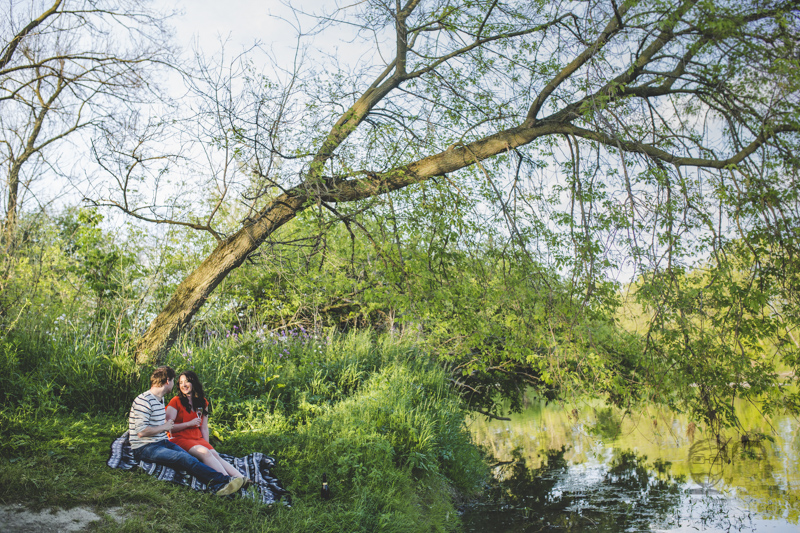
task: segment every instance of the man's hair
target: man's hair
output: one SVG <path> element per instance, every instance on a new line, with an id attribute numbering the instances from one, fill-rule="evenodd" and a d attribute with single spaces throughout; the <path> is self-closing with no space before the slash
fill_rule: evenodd
<path id="1" fill-rule="evenodd" d="M 162 366 L 155 369 L 152 374 L 150 379 L 151 387 L 164 385 L 167 381 L 175 378 L 175 371 L 171 368 L 167 366 Z"/>

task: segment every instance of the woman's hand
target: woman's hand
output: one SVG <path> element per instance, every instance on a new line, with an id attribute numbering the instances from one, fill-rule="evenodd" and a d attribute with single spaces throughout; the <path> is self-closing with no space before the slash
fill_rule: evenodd
<path id="1" fill-rule="evenodd" d="M 193 427 L 197 427 L 201 425 L 201 420 L 194 418 L 179 424 L 175 424 L 172 430 L 173 434 Z"/>

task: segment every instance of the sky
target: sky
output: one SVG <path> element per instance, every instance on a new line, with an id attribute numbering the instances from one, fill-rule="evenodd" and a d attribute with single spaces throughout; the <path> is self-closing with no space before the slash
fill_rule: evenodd
<path id="1" fill-rule="evenodd" d="M 176 31 L 176 43 L 185 50 L 191 50 L 196 43 L 206 53 L 215 53 L 219 48 L 220 39 L 227 40 L 234 53 L 249 47 L 258 42 L 268 47 L 281 48 L 282 43 L 289 49 L 293 48 L 295 34 L 288 20 L 292 20 L 291 10 L 279 0 L 227 0 L 223 2 L 216 0 L 176 0 L 174 6 L 183 13 L 173 19 L 172 23 Z M 294 4 L 310 11 L 320 8 L 327 3 L 319 0 L 305 0 Z"/>

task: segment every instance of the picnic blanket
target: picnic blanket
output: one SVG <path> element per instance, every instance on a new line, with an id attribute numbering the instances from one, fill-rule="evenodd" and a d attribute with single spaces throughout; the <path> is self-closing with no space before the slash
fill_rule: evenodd
<path id="1" fill-rule="evenodd" d="M 285 505 L 290 506 L 289 492 L 282 487 L 279 480 L 270 473 L 271 469 L 276 465 L 275 458 L 256 452 L 243 457 L 235 457 L 222 453 L 218 454 L 231 464 L 240 472 L 254 482 L 247 491 L 240 491 L 241 496 L 256 499 L 267 505 L 280 501 Z M 157 479 L 171 482 L 186 486 L 198 491 L 206 491 L 206 485 L 184 471 L 177 471 L 168 467 L 134 459 L 128 436 L 128 430 L 111 443 L 110 455 L 107 463 L 109 467 L 124 470 L 131 470 L 138 467 Z"/>

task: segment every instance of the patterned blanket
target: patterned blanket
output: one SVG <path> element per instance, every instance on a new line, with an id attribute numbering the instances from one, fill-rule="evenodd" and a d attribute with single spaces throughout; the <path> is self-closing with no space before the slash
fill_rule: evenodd
<path id="1" fill-rule="evenodd" d="M 253 485 L 246 491 L 239 491 L 242 496 L 259 500 L 265 504 L 272 504 L 281 500 L 286 506 L 290 506 L 289 492 L 282 487 L 278 479 L 271 475 L 270 471 L 275 465 L 275 458 L 256 452 L 243 457 L 235 457 L 220 453 L 219 455 L 252 481 Z M 110 455 L 107 463 L 108 467 L 126 470 L 131 470 L 140 467 L 148 474 L 160 480 L 173 482 L 200 491 L 206 491 L 206 485 L 195 478 L 182 471 L 177 471 L 167 467 L 142 461 L 138 462 L 134 460 L 128 437 L 127 431 L 111 443 Z"/>

